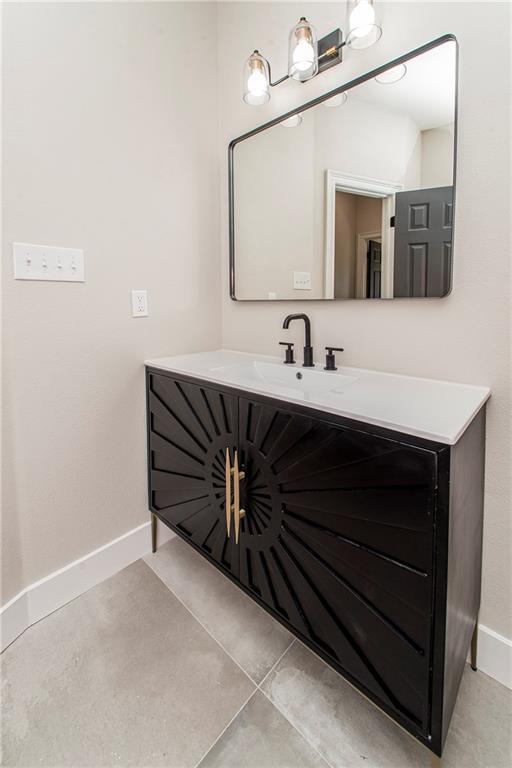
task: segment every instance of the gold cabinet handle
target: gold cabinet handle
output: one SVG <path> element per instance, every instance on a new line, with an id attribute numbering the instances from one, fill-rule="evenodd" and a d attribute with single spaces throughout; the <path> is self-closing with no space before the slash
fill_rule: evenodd
<path id="1" fill-rule="evenodd" d="M 234 463 L 232 468 L 231 463 L 231 459 L 230 448 L 226 447 L 225 475 L 225 486 L 226 500 L 225 504 L 226 510 L 226 523 L 227 537 L 230 538 L 231 514 L 234 513 L 235 537 L 235 543 L 238 544 L 239 536 L 240 521 L 245 515 L 245 510 L 240 508 L 240 480 L 245 479 L 245 471 L 239 471 L 238 454 L 237 449 L 234 450 Z M 233 490 L 233 505 L 231 502 Z"/>
<path id="2" fill-rule="evenodd" d="M 226 495 L 225 500 L 226 522 L 227 536 L 229 539 L 230 535 L 231 511 L 231 476 L 233 471 L 231 467 L 230 449 L 227 446 L 226 451 L 225 474 L 225 491 Z"/>
<path id="3" fill-rule="evenodd" d="M 240 509 L 240 480 L 245 477 L 245 473 L 239 471 L 238 454 L 237 450 L 235 448 L 234 461 L 234 502 L 233 506 L 234 514 L 235 538 L 235 543 L 238 544 L 239 538 L 240 519 L 245 516 L 245 510 Z"/>

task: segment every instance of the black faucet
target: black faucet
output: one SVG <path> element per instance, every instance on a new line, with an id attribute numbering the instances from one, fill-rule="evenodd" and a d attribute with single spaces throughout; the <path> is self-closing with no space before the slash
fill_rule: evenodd
<path id="1" fill-rule="evenodd" d="M 298 314 L 290 314 L 284 319 L 283 326 L 284 329 L 288 329 L 291 321 L 296 320 L 303 320 L 305 324 L 305 337 L 304 356 L 303 367 L 314 367 L 313 356 L 313 349 L 311 345 L 311 325 L 309 317 L 303 313 Z"/>

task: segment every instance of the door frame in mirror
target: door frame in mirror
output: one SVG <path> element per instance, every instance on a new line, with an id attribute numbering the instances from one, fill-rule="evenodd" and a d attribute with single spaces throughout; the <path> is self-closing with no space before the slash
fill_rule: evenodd
<path id="1" fill-rule="evenodd" d="M 454 128 L 453 178 L 453 218 L 452 243 L 455 235 L 455 209 L 456 187 L 458 119 L 458 80 L 459 46 L 456 36 L 451 33 L 447 33 L 360 76 L 330 91 L 231 140 L 228 147 L 228 185 L 229 233 L 229 287 L 231 300 L 237 301 L 235 290 L 235 230 L 234 197 L 235 192 L 234 181 L 234 150 L 237 144 L 281 123 L 287 119 L 312 108 L 375 77 L 391 68 L 395 67 L 448 42 L 455 42 L 455 83 Z M 267 301 L 270 299 L 242 299 L 246 301 Z M 298 301 L 294 297 L 285 301 Z"/>
<path id="2" fill-rule="evenodd" d="M 382 269 L 384 277 L 381 298 L 393 298 L 393 263 L 392 230 L 390 226 L 390 220 L 394 213 L 394 197 L 395 193 L 403 190 L 403 185 L 392 182 L 344 173 L 336 170 L 328 169 L 325 173 L 325 192 L 326 208 L 325 223 L 324 286 L 324 294 L 323 299 L 334 299 L 335 273 L 335 212 L 336 192 L 340 191 L 358 195 L 381 199 L 382 203 Z"/>

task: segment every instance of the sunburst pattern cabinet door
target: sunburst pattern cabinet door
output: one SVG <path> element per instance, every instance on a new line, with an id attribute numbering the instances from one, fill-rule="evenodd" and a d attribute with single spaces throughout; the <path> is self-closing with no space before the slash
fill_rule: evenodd
<path id="1" fill-rule="evenodd" d="M 239 560 L 238 549 L 234 546 L 233 539 L 226 536 L 225 460 L 226 446 L 236 446 L 237 422 L 237 398 L 212 389 L 176 380 L 169 376 L 148 372 L 147 385 L 148 409 L 150 507 L 183 536 L 234 576 L 238 574 Z"/>
<path id="2" fill-rule="evenodd" d="M 239 405 L 239 450 L 246 474 L 242 492 L 246 516 L 242 522 L 240 545 L 240 581 L 303 635 L 355 681 L 422 732 L 427 733 L 432 589 L 433 516 L 436 463 L 435 453 L 240 398 Z"/>

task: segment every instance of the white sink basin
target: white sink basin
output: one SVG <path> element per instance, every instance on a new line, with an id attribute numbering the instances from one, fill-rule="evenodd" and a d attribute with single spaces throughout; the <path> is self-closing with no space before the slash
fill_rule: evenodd
<path id="1" fill-rule="evenodd" d="M 334 372 L 323 371 L 323 363 L 306 369 L 299 365 L 284 365 L 281 359 L 226 350 L 208 352 L 148 360 L 145 365 L 253 393 L 265 395 L 288 402 L 299 402 L 310 408 L 450 445 L 455 444 L 472 419 L 490 395 L 490 388 L 344 367 Z"/>
<path id="2" fill-rule="evenodd" d="M 331 392 L 341 394 L 344 388 L 357 381 L 357 377 L 338 373 L 325 371 L 320 368 L 305 369 L 296 365 L 285 365 L 281 363 L 252 360 L 245 360 L 239 363 L 218 366 L 211 369 L 211 373 L 224 381 L 235 385 L 239 387 L 243 385 L 257 387 L 258 391 L 265 391 L 276 397 L 290 397 L 313 402 L 319 394 Z"/>

